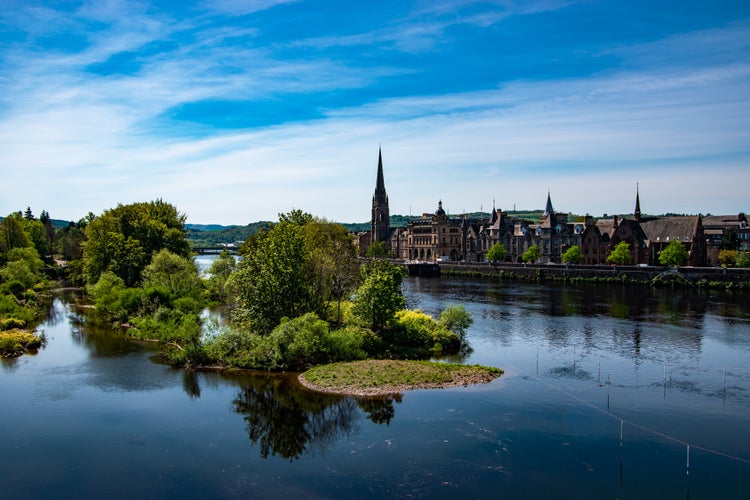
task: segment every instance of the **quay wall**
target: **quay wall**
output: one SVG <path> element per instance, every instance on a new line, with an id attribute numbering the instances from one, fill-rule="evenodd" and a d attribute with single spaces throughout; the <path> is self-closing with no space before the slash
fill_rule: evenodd
<path id="1" fill-rule="evenodd" d="M 521 264 L 503 264 L 452 262 L 440 262 L 440 273 L 447 275 L 484 275 L 488 277 L 507 278 L 517 277 L 521 279 L 536 280 L 544 279 L 557 280 L 569 280 L 573 279 L 588 280 L 611 280 L 616 279 L 635 282 L 650 282 L 657 278 L 666 282 L 673 281 L 688 281 L 692 283 L 702 282 L 750 285 L 750 269 L 738 269 L 709 267 L 703 268 L 689 267 L 669 268 L 658 266 L 604 266 Z"/>

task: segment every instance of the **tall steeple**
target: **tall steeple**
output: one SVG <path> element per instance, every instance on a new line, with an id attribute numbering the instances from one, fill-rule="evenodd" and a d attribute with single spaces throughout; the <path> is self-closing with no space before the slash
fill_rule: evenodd
<path id="1" fill-rule="evenodd" d="M 634 217 L 636 221 L 640 222 L 641 218 L 641 212 L 639 196 L 639 186 L 637 182 L 636 204 L 635 205 Z"/>
<path id="2" fill-rule="evenodd" d="M 379 147 L 378 167 L 377 172 L 376 186 L 372 201 L 371 238 L 371 242 L 382 241 L 386 241 L 390 232 L 388 198 L 385 187 L 382 162 L 382 153 Z"/>
<path id="3" fill-rule="evenodd" d="M 551 200 L 550 192 L 548 189 L 548 196 L 545 209 L 544 214 L 545 217 L 550 215 L 550 214 L 554 213 L 554 211 Z"/>

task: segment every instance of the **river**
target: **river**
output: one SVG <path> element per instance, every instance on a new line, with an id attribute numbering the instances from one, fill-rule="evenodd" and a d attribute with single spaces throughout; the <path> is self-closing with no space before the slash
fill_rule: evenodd
<path id="1" fill-rule="evenodd" d="M 410 391 L 396 398 L 368 400 L 319 395 L 301 389 L 292 376 L 245 375 L 228 377 L 216 373 L 190 372 L 160 364 L 152 346 L 132 342 L 98 322 L 68 294 L 58 294 L 43 327 L 49 342 L 38 354 L 0 362 L 1 498 L 369 498 L 373 497 L 492 498 L 746 498 L 750 459 L 750 303 L 748 296 L 683 290 L 601 286 L 545 286 L 440 278 L 408 278 L 404 286 L 408 305 L 435 314 L 450 302 L 464 304 L 475 320 L 466 335 L 474 351 L 463 361 L 502 367 L 507 373 L 490 384 L 439 390 Z"/>

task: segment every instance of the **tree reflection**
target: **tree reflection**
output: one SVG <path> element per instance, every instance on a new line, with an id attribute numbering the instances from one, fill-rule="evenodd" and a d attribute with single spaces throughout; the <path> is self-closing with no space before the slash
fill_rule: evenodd
<path id="1" fill-rule="evenodd" d="M 278 456 L 290 460 L 299 459 L 303 454 L 317 451 L 321 452 L 343 437 L 349 436 L 357 431 L 358 405 L 373 423 L 388 424 L 394 415 L 393 401 L 401 402 L 401 395 L 386 398 L 357 400 L 353 398 L 313 392 L 301 387 L 288 376 L 258 375 L 246 380 L 233 403 L 234 411 L 243 416 L 247 426 L 248 437 L 253 444 L 260 446 L 260 457 Z"/>
<path id="2" fill-rule="evenodd" d="M 377 424 L 384 424 L 388 425 L 393 417 L 395 416 L 395 409 L 392 403 L 395 401 L 399 403 L 403 400 L 401 394 L 394 395 L 381 398 L 364 398 L 357 401 L 360 408 L 368 414 L 367 418 Z"/>

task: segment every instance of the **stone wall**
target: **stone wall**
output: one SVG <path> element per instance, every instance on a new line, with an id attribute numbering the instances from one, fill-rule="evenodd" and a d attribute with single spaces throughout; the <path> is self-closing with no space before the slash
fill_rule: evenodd
<path id="1" fill-rule="evenodd" d="M 505 264 L 449 262 L 440 264 L 441 272 L 447 275 L 454 274 L 458 275 L 481 274 L 491 275 L 509 274 L 517 276 L 523 279 L 579 279 L 611 278 L 647 282 L 659 276 L 666 281 L 673 280 L 687 280 L 694 283 L 704 280 L 710 282 L 739 283 L 750 284 L 750 269 L 701 268 L 693 267 L 668 268 L 657 266 L 595 266 L 573 265 Z"/>

